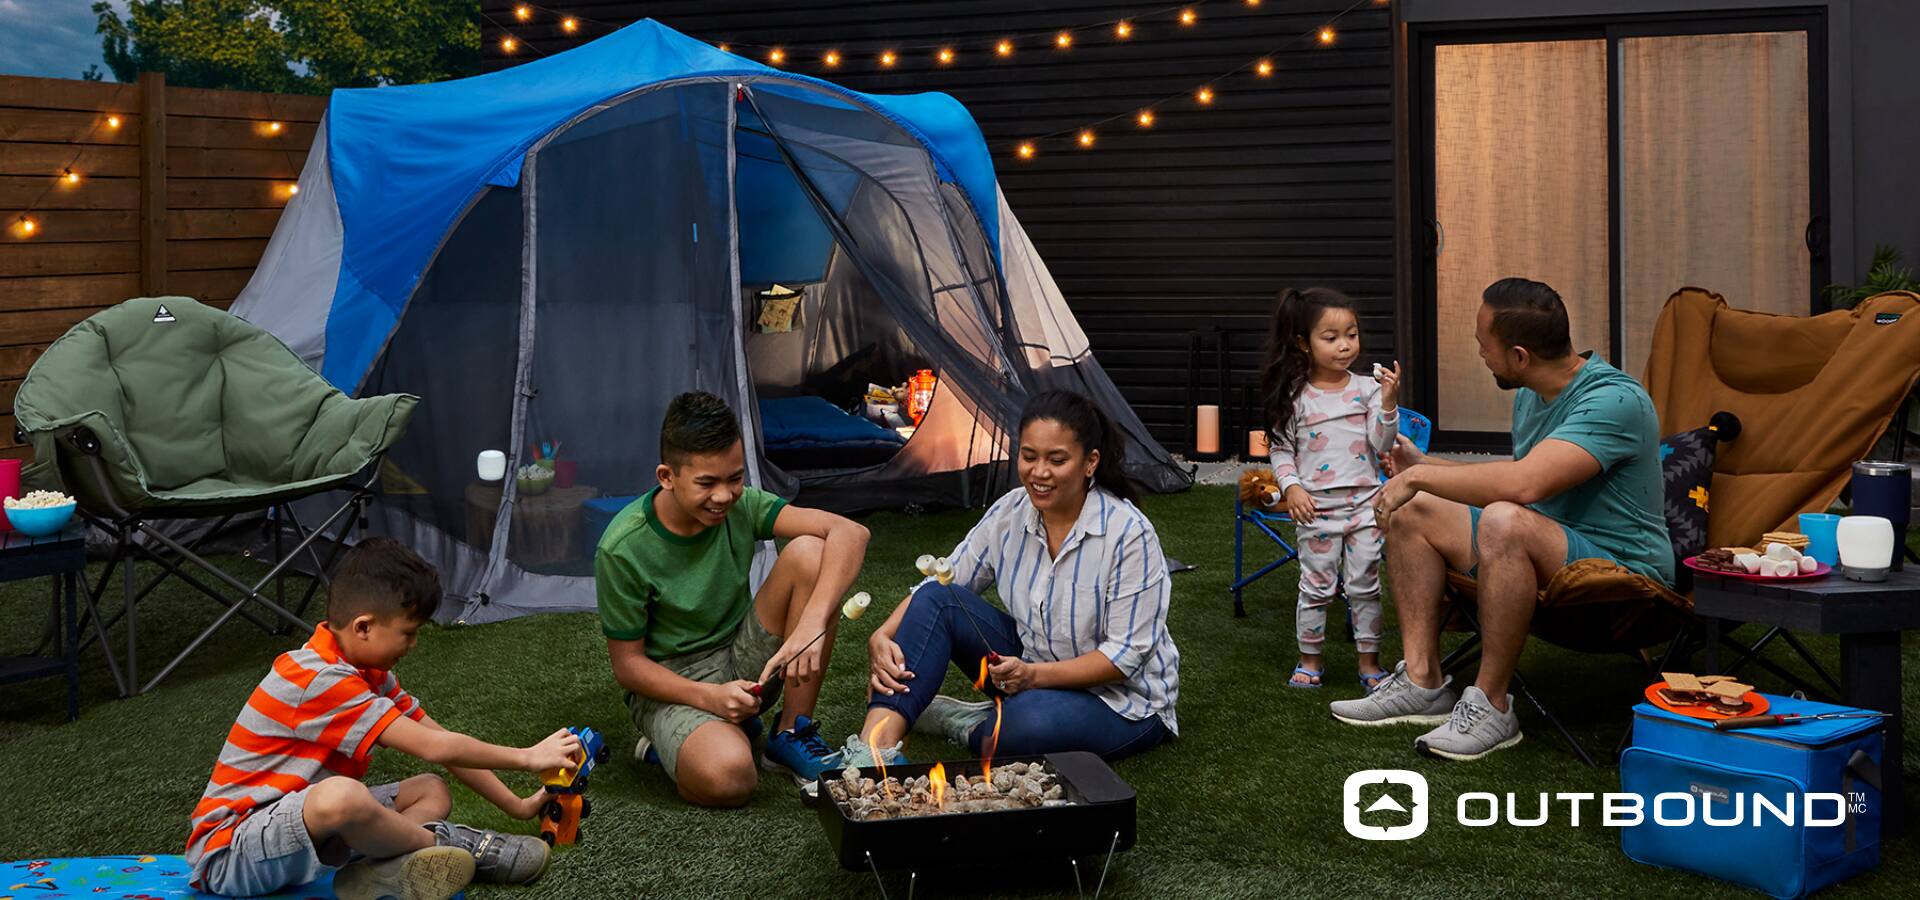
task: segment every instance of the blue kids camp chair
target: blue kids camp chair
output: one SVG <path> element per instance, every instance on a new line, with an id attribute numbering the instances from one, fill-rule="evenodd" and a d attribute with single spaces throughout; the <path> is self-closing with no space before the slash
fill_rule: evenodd
<path id="1" fill-rule="evenodd" d="M 1293 523 L 1286 512 L 1245 507 L 1235 490 L 1234 521 L 1234 580 L 1229 589 L 1233 596 L 1235 617 L 1245 617 L 1243 594 L 1247 586 L 1298 558 L 1298 551 L 1275 527 Z M 1250 575 L 1244 575 L 1245 533 L 1249 525 L 1257 529 L 1278 546 L 1281 552 L 1279 558 L 1266 564 Z M 1432 424 L 1428 418 L 1403 406 L 1400 410 L 1399 433 L 1406 436 L 1424 453 L 1430 444 Z"/>

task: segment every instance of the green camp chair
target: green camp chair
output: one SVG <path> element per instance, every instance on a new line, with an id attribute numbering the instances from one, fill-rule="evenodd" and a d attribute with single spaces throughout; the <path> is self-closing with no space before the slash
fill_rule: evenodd
<path id="1" fill-rule="evenodd" d="M 282 572 L 302 554 L 314 564 L 314 576 L 300 605 L 302 614 L 328 569 L 313 545 L 326 535 L 336 555 L 370 502 L 382 455 L 403 432 L 418 398 L 406 394 L 351 400 L 324 380 L 274 336 L 223 311 L 183 297 L 132 299 L 86 319 L 52 344 L 32 367 L 13 401 L 20 439 L 32 443 L 42 481 L 55 480 L 77 499 L 81 516 L 116 539 L 114 550 L 89 599 L 100 597 L 118 565 L 122 573 L 127 640 L 124 681 L 110 651 L 107 659 L 123 694 L 148 691 L 235 614 L 271 631 L 271 624 L 246 609 L 250 601 L 286 625 L 305 630 L 310 624 L 286 607 Z M 170 573 L 228 608 L 144 686 L 138 679 L 135 605 Z M 197 554 L 200 542 L 240 514 L 266 513 L 274 519 L 275 560 L 269 572 L 253 584 L 244 583 Z M 342 489 L 347 499 L 317 527 L 307 530 L 295 515 L 292 501 Z M 154 524 L 157 520 L 219 519 L 201 538 L 185 545 Z M 133 562 L 141 557 L 157 562 L 165 572 L 136 592 Z M 232 600 L 182 565 L 189 562 L 242 596 Z M 290 552 L 278 552 L 286 526 L 298 540 Z M 278 603 L 260 593 L 269 581 L 277 581 Z M 96 620 L 95 631 L 105 649 L 105 627 Z"/>

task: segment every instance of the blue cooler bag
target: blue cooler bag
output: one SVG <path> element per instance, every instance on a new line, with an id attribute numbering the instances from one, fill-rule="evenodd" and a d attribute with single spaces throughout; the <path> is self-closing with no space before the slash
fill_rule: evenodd
<path id="1" fill-rule="evenodd" d="M 1631 746 L 1620 756 L 1621 791 L 1642 797 L 1641 824 L 1621 829 L 1622 850 L 1629 858 L 1645 864 L 1699 873 L 1783 898 L 1800 897 L 1877 866 L 1880 858 L 1882 728 L 1880 719 L 1838 719 L 1717 732 L 1709 723 L 1643 703 L 1636 705 Z M 1690 825 L 1660 825 L 1655 820 L 1657 795 L 1688 794 L 1694 802 Z M 1765 694 L 1771 714 L 1806 714 L 1863 710 Z M 1805 793 L 1835 793 L 1847 798 L 1840 811 L 1831 800 L 1815 801 L 1810 811 L 1823 822 L 1843 813 L 1843 823 L 1808 827 Z M 1734 819 L 1736 796 L 1742 803 L 1738 825 L 1707 825 L 1707 813 L 1720 822 Z M 1669 818 L 1683 818 L 1681 803 L 1670 800 L 1663 808 Z M 1773 809 L 1791 810 L 1791 824 L 1785 821 Z"/>

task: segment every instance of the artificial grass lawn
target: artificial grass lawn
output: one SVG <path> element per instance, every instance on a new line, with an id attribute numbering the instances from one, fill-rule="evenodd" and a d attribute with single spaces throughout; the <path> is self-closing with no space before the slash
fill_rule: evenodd
<path id="1" fill-rule="evenodd" d="M 1231 498 L 1227 488 L 1207 487 L 1145 502 L 1168 553 L 1200 567 L 1176 577 L 1170 629 L 1181 650 L 1180 740 L 1116 767 L 1139 792 L 1139 844 L 1114 860 L 1107 897 L 1418 896 L 1753 896 L 1717 882 L 1630 863 L 1588 803 L 1579 828 L 1567 827 L 1563 803 L 1547 827 L 1464 828 L 1453 821 L 1452 798 L 1464 791 L 1520 792 L 1524 817 L 1539 792 L 1614 791 L 1617 772 L 1584 768 L 1545 721 L 1521 700 L 1524 743 L 1474 764 L 1441 763 L 1411 752 L 1419 727 L 1356 729 L 1331 720 L 1325 702 L 1358 695 L 1351 645 L 1329 641 L 1327 688 L 1309 692 L 1282 687 L 1292 664 L 1293 565 L 1249 591 L 1250 617 L 1235 619 L 1225 590 L 1231 571 Z M 870 875 L 839 870 L 815 817 L 785 780 L 765 779 L 747 809 L 714 812 L 686 807 L 658 769 L 628 762 L 634 734 L 611 678 L 595 616 L 542 615 L 488 626 L 428 627 L 397 673 L 441 723 L 491 741 L 525 746 L 562 725 L 590 725 L 610 734 L 614 759 L 595 774 L 584 843 L 557 853 L 546 877 L 527 888 L 475 887 L 471 897 L 878 896 Z M 65 724 L 63 688 L 57 679 L 0 687 L 0 859 L 180 850 L 188 819 L 235 713 L 274 655 L 305 637 L 272 637 L 232 622 L 155 692 L 117 701 L 96 649 L 83 659 L 86 676 L 81 720 Z M 952 548 L 978 514 L 961 510 L 923 518 L 884 513 L 866 520 L 875 536 L 860 586 L 883 600 L 841 634 L 819 715 L 835 745 L 860 722 L 865 678 L 864 637 L 915 579 L 913 557 Z M 1552 696 L 1591 750 L 1610 748 L 1644 681 L 1630 658 L 1579 655 L 1534 642 L 1521 663 L 1534 685 Z M 1432 823 L 1426 835 L 1406 843 L 1362 842 L 1341 827 L 1341 788 L 1350 772 L 1403 767 L 1424 773 L 1432 785 Z M 218 610 L 174 583 L 143 608 L 142 667 L 150 673 Z M 1065 864 L 1016 874 L 921 878 L 919 895 L 1071 896 L 1074 880 Z M 44 623 L 45 584 L 0 589 L 0 652 L 25 652 Z M 1881 871 L 1836 887 L 1834 897 L 1908 895 L 1920 868 L 1912 837 L 1886 845 Z M 456 785 L 454 819 L 533 833 Z M 386 749 L 375 754 L 369 781 L 395 780 L 432 768 Z M 908 749 L 914 759 L 961 758 L 960 748 L 918 735 Z M 1904 645 L 1909 697 L 1920 674 L 1920 646 Z M 1814 639 L 1830 664 L 1838 655 L 1834 641 Z M 531 775 L 507 774 L 510 785 L 530 791 Z M 888 890 L 903 896 L 905 875 L 893 875 Z M 1389 618 L 1388 659 L 1399 646 Z M 948 690 L 960 691 L 963 679 L 949 672 Z M 964 850 L 985 859 L 993 847 Z"/>

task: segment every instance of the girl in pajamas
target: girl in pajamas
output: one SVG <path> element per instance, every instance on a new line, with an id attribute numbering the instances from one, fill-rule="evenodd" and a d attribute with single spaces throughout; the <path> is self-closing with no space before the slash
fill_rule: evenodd
<path id="1" fill-rule="evenodd" d="M 1360 352 L 1359 325 L 1350 299 L 1336 290 L 1317 288 L 1282 290 L 1273 320 L 1263 371 L 1264 408 L 1271 425 L 1271 460 L 1284 505 L 1295 523 L 1301 566 L 1296 624 L 1300 657 L 1288 686 L 1313 689 L 1322 685 L 1327 609 L 1342 584 L 1352 613 L 1361 685 L 1369 692 L 1386 676 L 1378 661 L 1382 613 L 1379 573 L 1384 541 L 1374 517 L 1373 499 L 1382 482 L 1381 459 L 1391 450 L 1397 433 L 1398 365 L 1374 368 L 1374 378 L 1350 372 Z"/>

